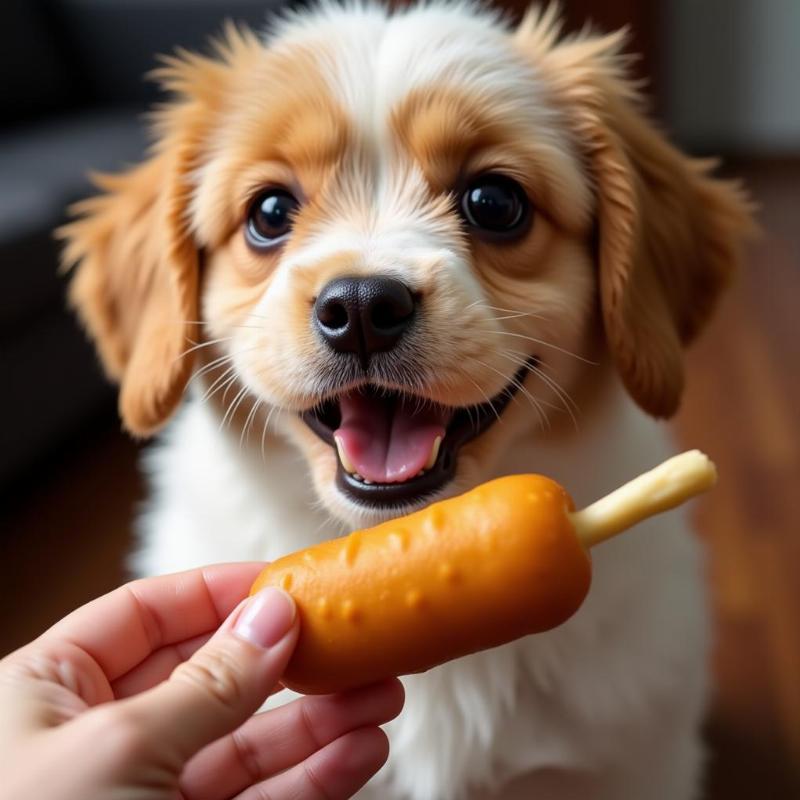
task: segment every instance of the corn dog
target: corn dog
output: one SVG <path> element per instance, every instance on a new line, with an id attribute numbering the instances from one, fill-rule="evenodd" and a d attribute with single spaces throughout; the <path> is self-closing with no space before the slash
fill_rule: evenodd
<path id="1" fill-rule="evenodd" d="M 571 498 L 559 484 L 540 475 L 517 475 L 492 480 L 460 496 L 434 504 L 421 511 L 291 554 L 268 565 L 254 583 L 251 594 L 266 586 L 278 586 L 294 596 L 301 619 L 300 641 L 282 681 L 287 687 L 306 694 L 337 692 L 392 676 L 423 671 L 451 659 L 551 629 L 565 622 L 583 603 L 591 582 L 590 548 L 650 516 L 668 510 L 712 486 L 716 479 L 715 465 L 699 451 L 689 451 L 671 459 L 582 510 L 576 512 Z"/>

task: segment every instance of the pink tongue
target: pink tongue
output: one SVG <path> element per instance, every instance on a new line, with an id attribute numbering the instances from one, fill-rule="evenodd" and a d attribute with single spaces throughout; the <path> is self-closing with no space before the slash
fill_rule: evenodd
<path id="1" fill-rule="evenodd" d="M 363 478 L 376 483 L 402 482 L 415 476 L 425 467 L 436 437 L 443 437 L 450 414 L 443 409 L 428 406 L 418 411 L 413 400 L 405 404 L 388 402 L 382 398 L 355 393 L 340 398 L 341 425 L 333 434 L 349 460 Z"/>

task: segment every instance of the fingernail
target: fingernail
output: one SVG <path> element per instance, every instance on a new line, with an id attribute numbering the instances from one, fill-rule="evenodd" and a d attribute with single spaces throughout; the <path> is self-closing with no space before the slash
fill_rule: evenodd
<path id="1" fill-rule="evenodd" d="M 234 632 L 239 636 L 262 648 L 267 648 L 278 643 L 291 629 L 295 616 L 295 605 L 293 599 L 283 591 L 272 587 L 268 587 L 261 590 L 249 600 L 239 617 L 234 627 Z"/>

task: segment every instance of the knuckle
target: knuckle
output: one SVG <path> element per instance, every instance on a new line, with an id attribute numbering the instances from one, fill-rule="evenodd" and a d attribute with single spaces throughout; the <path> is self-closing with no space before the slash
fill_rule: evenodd
<path id="1" fill-rule="evenodd" d="M 299 701 L 297 706 L 298 712 L 298 721 L 303 734 L 315 751 L 321 749 L 325 742 L 318 732 L 318 722 L 315 718 L 316 704 L 312 702 L 307 702 L 304 698 Z"/>
<path id="2" fill-rule="evenodd" d="M 265 773 L 261 766 L 256 750 L 248 737 L 240 730 L 236 730 L 231 735 L 231 742 L 239 762 L 248 775 L 250 782 L 254 784 L 261 780 L 265 777 Z"/>
<path id="3" fill-rule="evenodd" d="M 246 677 L 241 665 L 234 656 L 221 648 L 208 648 L 197 652 L 193 658 L 179 665 L 173 673 L 173 679 L 190 685 L 204 694 L 214 703 L 226 707 L 236 707 L 242 703 L 245 692 Z"/>
<path id="4" fill-rule="evenodd" d="M 332 800 L 331 796 L 328 792 L 323 782 L 317 774 L 315 768 L 308 760 L 303 763 L 303 772 L 307 788 L 306 796 L 312 800 Z"/>

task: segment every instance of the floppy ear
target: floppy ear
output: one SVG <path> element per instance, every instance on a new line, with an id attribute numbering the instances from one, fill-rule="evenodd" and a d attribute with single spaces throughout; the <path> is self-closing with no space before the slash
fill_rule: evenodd
<path id="1" fill-rule="evenodd" d="M 97 185 L 107 193 L 75 205 L 73 212 L 81 217 L 58 232 L 67 243 L 63 258 L 66 267 L 77 267 L 70 288 L 70 300 L 97 346 L 107 374 L 120 383 L 120 412 L 126 427 L 134 434 L 146 436 L 154 432 L 166 421 L 180 400 L 192 370 L 191 340 L 197 336 L 198 304 L 198 254 L 189 229 L 188 213 L 192 192 L 192 178 L 208 127 L 225 95 L 226 77 L 235 62 L 258 51 L 260 47 L 253 34 L 228 26 L 224 40 L 216 45 L 217 60 L 186 53 L 165 60 L 167 65 L 154 74 L 178 97 L 155 115 L 157 139 L 151 159 L 123 174 L 96 178 Z"/>
<path id="2" fill-rule="evenodd" d="M 630 57 L 622 54 L 625 32 L 600 37 L 583 34 L 559 42 L 560 25 L 555 5 L 544 11 L 531 10 L 517 31 L 517 41 L 553 89 L 553 100 L 563 111 L 594 183 L 596 202 L 597 248 L 601 312 L 607 340 L 615 365 L 629 393 L 644 410 L 656 417 L 668 417 L 678 409 L 684 381 L 682 349 L 699 333 L 739 261 L 743 241 L 755 231 L 751 206 L 738 184 L 712 178 L 715 161 L 690 159 L 671 146 L 643 112 L 637 85 L 626 75 Z"/>
<path id="3" fill-rule="evenodd" d="M 191 355 L 182 356 L 192 331 L 187 322 L 197 319 L 197 254 L 185 227 L 186 191 L 179 153 L 167 149 L 140 166 L 120 176 L 99 178 L 97 183 L 109 193 L 75 206 L 84 217 L 61 230 L 68 242 L 64 256 L 66 262 L 78 264 L 70 289 L 70 300 L 96 344 L 105 368 L 110 377 L 120 382 L 120 412 L 126 427 L 133 433 L 146 436 L 158 429 L 176 407 L 192 369 Z"/>

